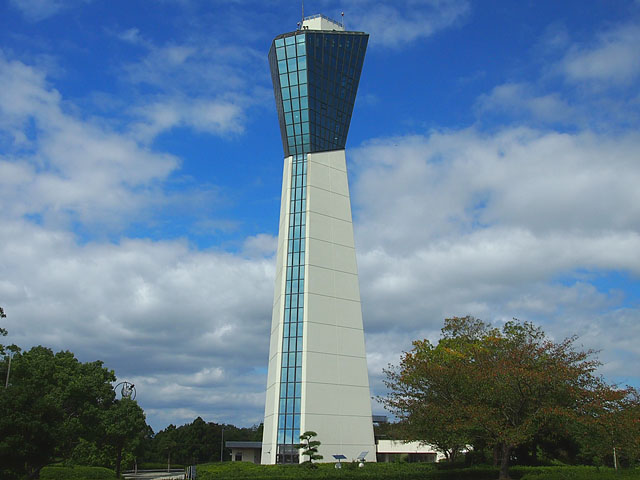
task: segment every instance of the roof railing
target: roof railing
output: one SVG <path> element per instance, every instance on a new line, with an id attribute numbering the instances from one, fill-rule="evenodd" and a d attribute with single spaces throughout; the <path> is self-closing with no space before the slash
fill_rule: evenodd
<path id="1" fill-rule="evenodd" d="M 342 26 L 342 24 L 337 21 L 326 16 L 322 14 L 316 14 L 314 15 L 308 16 L 303 18 L 303 21 L 318 18 L 322 18 L 333 23 L 337 25 Z"/>

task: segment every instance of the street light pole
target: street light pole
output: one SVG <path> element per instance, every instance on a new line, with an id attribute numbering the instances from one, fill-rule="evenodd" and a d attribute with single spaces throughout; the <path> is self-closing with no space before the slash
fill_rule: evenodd
<path id="1" fill-rule="evenodd" d="M 12 353 L 10 352 L 9 352 L 8 359 L 8 367 L 6 376 L 5 387 L 5 391 L 8 387 L 10 370 L 11 366 Z"/>

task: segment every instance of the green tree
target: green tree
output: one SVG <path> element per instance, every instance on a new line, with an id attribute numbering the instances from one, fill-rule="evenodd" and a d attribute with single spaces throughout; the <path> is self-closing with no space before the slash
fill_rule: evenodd
<path id="1" fill-rule="evenodd" d="M 299 449 L 304 449 L 301 453 L 302 457 L 307 456 L 309 457 L 309 463 L 311 463 L 315 460 L 319 460 L 323 459 L 323 456 L 318 454 L 318 448 L 321 444 L 321 442 L 317 440 L 313 440 L 317 435 L 317 433 L 313 431 L 307 431 L 300 435 L 301 443 L 296 446 Z"/>
<path id="2" fill-rule="evenodd" d="M 576 425 L 577 438 L 581 446 L 581 456 L 583 460 L 590 463 L 595 460 L 595 464 L 606 464 L 617 467 L 621 465 L 631 466 L 635 465 L 640 457 L 640 397 L 637 391 L 631 388 L 620 390 L 604 389 L 594 392 L 592 401 L 585 405 L 584 421 Z"/>
<path id="3" fill-rule="evenodd" d="M 0 319 L 6 318 L 6 315 L 4 311 L 3 307 L 0 307 Z M 0 336 L 6 336 L 7 334 L 7 330 L 1 327 L 0 328 Z"/>
<path id="4" fill-rule="evenodd" d="M 403 354 L 399 366 L 385 370 L 389 394 L 383 400 L 387 408 L 413 427 L 413 438 L 453 450 L 462 442 L 476 438 L 500 452 L 500 479 L 509 479 L 508 467 L 511 454 L 517 447 L 532 441 L 543 426 L 559 417 L 583 419 L 586 406 L 594 407 L 595 392 L 615 391 L 594 374 L 599 364 L 592 351 L 581 351 L 574 348 L 575 337 L 556 343 L 547 338 L 542 330 L 528 322 L 510 321 L 500 330 L 472 317 L 445 319 L 441 340 L 435 345 L 426 340 L 414 341 L 412 350 Z M 446 421 L 429 423 L 440 414 Z"/>
<path id="5" fill-rule="evenodd" d="M 146 422 L 144 413 L 135 400 L 124 398 L 114 402 L 111 406 L 104 414 L 103 419 L 105 443 L 114 449 L 115 457 L 115 465 L 116 477 L 119 477 L 123 455 L 127 451 L 133 454 L 140 450 L 146 437 L 149 435 L 149 428 Z"/>
<path id="6" fill-rule="evenodd" d="M 14 355 L 11 368 L 11 383 L 0 395 L 0 478 L 5 479 L 27 475 L 35 478 L 43 466 L 55 459 L 70 460 L 75 450 L 83 441 L 85 445 L 99 443 L 104 435 L 105 414 L 113 405 L 115 394 L 111 385 L 115 380 L 114 372 L 104 367 L 101 361 L 83 363 L 78 361 L 71 352 L 65 351 L 54 354 L 50 349 L 39 346 L 25 352 L 18 352 Z"/>

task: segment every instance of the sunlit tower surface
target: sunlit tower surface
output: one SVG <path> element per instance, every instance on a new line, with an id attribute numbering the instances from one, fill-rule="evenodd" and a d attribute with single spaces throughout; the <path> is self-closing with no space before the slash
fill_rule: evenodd
<path id="1" fill-rule="evenodd" d="M 367 461 L 376 461 L 360 298 L 345 155 L 345 145 L 368 40 L 367 33 L 345 31 L 343 25 L 320 14 L 304 18 L 299 30 L 277 36 L 271 44 L 269 58 L 284 152 L 284 164 L 276 271 L 262 451 L 262 464 L 303 462 L 296 447 L 300 433 L 311 430 L 317 432 L 324 461 L 333 461 L 333 454 L 344 454 L 349 460 L 365 452 Z"/>

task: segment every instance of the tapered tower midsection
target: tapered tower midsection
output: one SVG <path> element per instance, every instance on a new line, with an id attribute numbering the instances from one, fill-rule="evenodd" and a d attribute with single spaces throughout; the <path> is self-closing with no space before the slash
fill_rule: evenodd
<path id="1" fill-rule="evenodd" d="M 266 400 L 262 456 L 262 463 L 295 463 L 304 460 L 296 447 L 301 432 L 312 430 L 318 434 L 324 461 L 332 461 L 334 453 L 353 458 L 368 450 L 367 460 L 376 461 L 372 425 L 369 388 L 346 164 L 344 148 L 368 36 L 359 32 L 303 30 L 275 37 L 269 56 L 285 154 Z M 335 22 L 316 15 L 308 25 L 342 27 Z"/>

